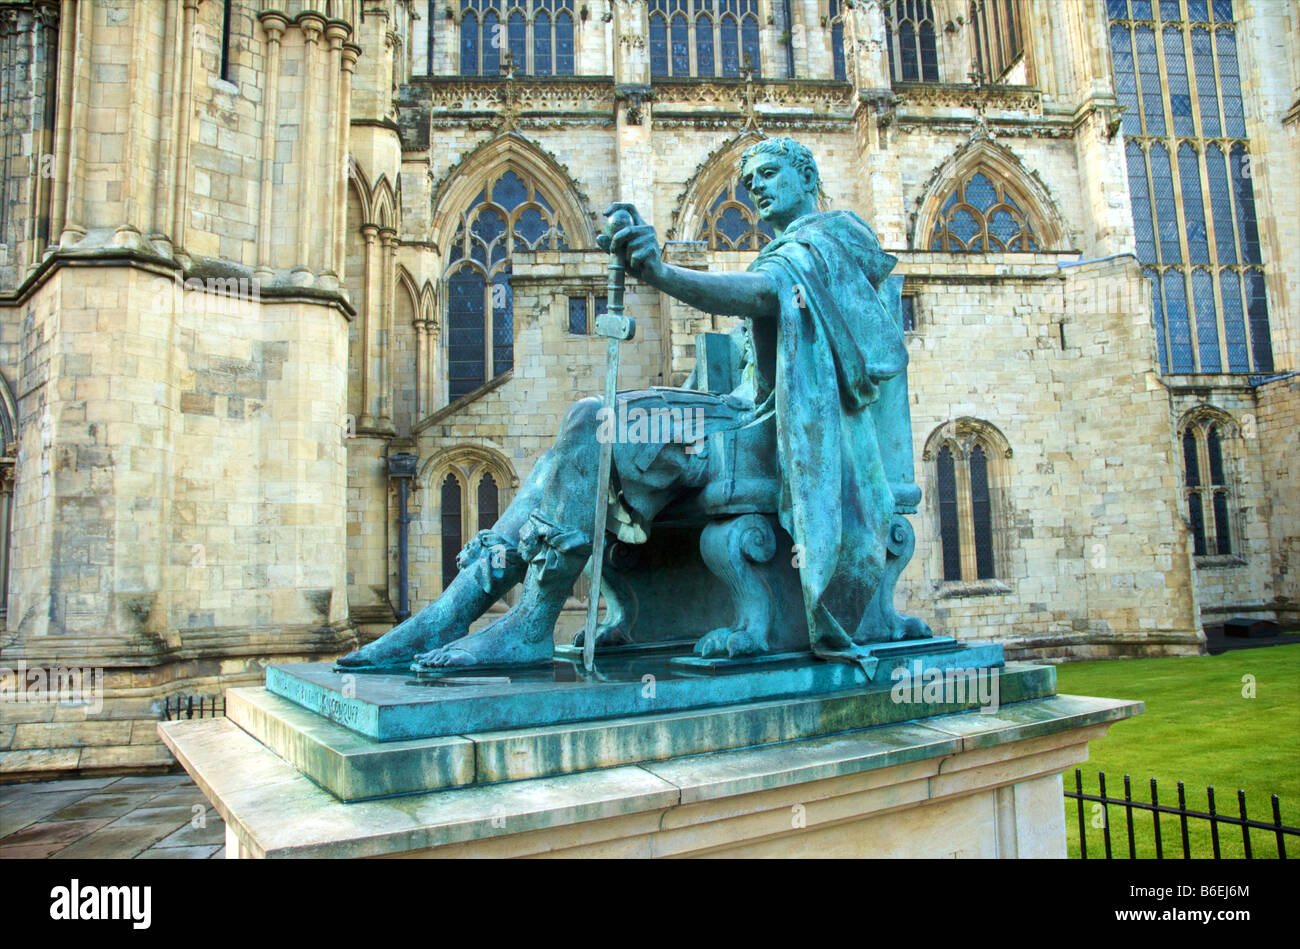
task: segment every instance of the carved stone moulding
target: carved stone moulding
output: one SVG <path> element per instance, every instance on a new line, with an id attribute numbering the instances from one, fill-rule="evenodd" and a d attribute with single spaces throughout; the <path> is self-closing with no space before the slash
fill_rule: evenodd
<path id="1" fill-rule="evenodd" d="M 563 113 L 552 116 L 540 115 L 521 115 L 516 124 L 519 129 L 547 129 L 585 127 L 611 128 L 615 127 L 615 116 L 602 114 L 575 115 L 571 113 Z M 500 130 L 502 123 L 500 117 L 495 115 L 466 116 L 462 115 L 445 115 L 431 118 L 429 127 L 438 129 L 463 128 L 473 131 L 483 131 Z"/>
<path id="2" fill-rule="evenodd" d="M 582 80 L 517 78 L 511 83 L 515 106 L 521 111 L 613 111 L 615 99 L 613 80 Z M 415 102 L 434 111 L 476 111 L 499 108 L 504 101 L 506 85 L 505 80 L 492 78 L 438 79 L 421 79 L 410 85 L 416 91 Z"/>
<path id="3" fill-rule="evenodd" d="M 775 130 L 842 131 L 852 126 L 854 120 L 850 117 L 828 116 L 792 116 L 778 115 L 761 115 L 759 124 L 763 130 Z M 745 122 L 745 116 L 737 113 L 705 114 L 686 116 L 653 117 L 652 129 L 735 130 Z"/>
<path id="4" fill-rule="evenodd" d="M 1074 137 L 1075 133 L 1068 124 L 1005 123 L 990 119 L 987 126 L 999 138 L 1066 139 Z M 919 120 L 914 116 L 898 122 L 897 129 L 900 134 L 932 133 L 931 134 L 968 136 L 976 124 L 975 120 L 937 121 Z"/>
<path id="5" fill-rule="evenodd" d="M 971 109 L 1042 112 L 1042 95 L 1038 89 L 1014 86 L 983 86 L 931 83 L 918 84 L 900 83 L 894 85 L 893 90 L 900 99 L 900 107 L 914 106 L 938 108 L 951 107 L 973 108 Z"/>

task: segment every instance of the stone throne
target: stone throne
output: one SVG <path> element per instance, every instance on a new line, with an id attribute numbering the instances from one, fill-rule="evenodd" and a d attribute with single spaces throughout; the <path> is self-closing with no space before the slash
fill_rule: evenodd
<path id="1" fill-rule="evenodd" d="M 656 518 L 646 544 L 608 543 L 600 587 L 607 607 L 598 632 L 598 648 L 703 645 L 705 639 L 733 654 L 776 654 L 808 651 L 808 631 L 792 540 L 778 522 L 779 478 L 775 415 L 745 429 L 711 434 L 705 449 L 712 477 L 706 486 L 673 503 Z M 916 536 L 906 516 L 915 513 L 922 494 L 915 482 L 907 380 L 905 372 L 881 385 L 878 401 L 871 406 L 884 466 L 895 501 L 888 537 L 885 573 L 853 639 L 859 644 L 931 637 L 924 621 L 897 613 L 893 604 L 897 580 L 913 555 Z M 741 359 L 735 339 L 726 333 L 699 334 L 694 387 L 717 395 L 734 391 Z M 889 276 L 880 288 L 881 300 L 890 316 L 902 325 L 901 293 L 903 276 Z"/>

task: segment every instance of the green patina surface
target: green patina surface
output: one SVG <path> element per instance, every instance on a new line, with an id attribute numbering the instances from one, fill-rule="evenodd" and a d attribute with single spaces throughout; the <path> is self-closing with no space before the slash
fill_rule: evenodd
<path id="1" fill-rule="evenodd" d="M 468 785 L 527 779 L 854 732 L 912 720 L 926 720 L 989 705 L 990 695 L 997 700 L 996 718 L 1005 723 L 1014 722 L 1016 704 L 1055 694 L 1055 667 L 1013 663 L 994 670 L 982 670 L 983 682 L 970 678 L 929 679 L 933 692 L 885 677 L 884 686 L 707 708 L 502 730 L 465 730 L 457 735 L 406 741 L 376 741 L 330 721 L 264 689 L 235 689 L 228 694 L 228 714 L 240 727 L 340 799 L 353 800 Z M 716 680 L 712 676 L 687 681 L 706 689 Z M 629 686 L 644 689 L 638 678 Z"/>

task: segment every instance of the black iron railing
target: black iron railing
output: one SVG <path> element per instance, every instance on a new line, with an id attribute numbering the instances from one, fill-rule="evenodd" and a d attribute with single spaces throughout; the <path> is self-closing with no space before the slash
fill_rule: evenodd
<path id="1" fill-rule="evenodd" d="M 224 717 L 225 713 L 224 697 L 211 697 L 187 695 L 165 698 L 163 713 L 163 720 L 167 721 L 211 717 Z"/>
<path id="2" fill-rule="evenodd" d="M 1081 770 L 1075 769 L 1075 791 L 1065 790 L 1065 798 L 1076 800 L 1079 835 L 1080 858 L 1088 859 L 1085 802 L 1099 804 L 1102 810 L 1099 826 L 1102 832 L 1106 860 L 1114 857 L 1109 807 L 1116 806 L 1124 809 L 1128 856 L 1134 860 L 1137 856 L 1137 842 L 1134 831 L 1134 811 L 1151 813 L 1155 859 L 1165 859 L 1161 814 L 1177 817 L 1183 858 L 1208 857 L 1208 853 L 1193 853 L 1189 838 L 1189 821 L 1208 821 L 1214 859 L 1221 859 L 1220 827 L 1240 827 L 1244 855 L 1248 860 L 1254 856 L 1251 829 L 1264 832 L 1275 841 L 1277 858 L 1286 859 L 1286 836 L 1300 836 L 1300 828 L 1283 825 L 1278 794 L 1271 795 L 1272 823 L 1248 819 L 1245 791 L 1239 789 L 1237 793 L 1238 813 L 1236 817 L 1217 811 L 1214 787 L 1206 787 L 1208 813 L 1187 808 L 1184 782 L 1177 781 L 1178 803 L 1176 807 L 1160 804 L 1156 778 L 1150 778 L 1150 803 L 1133 799 L 1130 775 L 1124 774 L 1124 798 L 1107 796 L 1105 772 L 1098 772 L 1098 795 L 1084 794 Z"/>

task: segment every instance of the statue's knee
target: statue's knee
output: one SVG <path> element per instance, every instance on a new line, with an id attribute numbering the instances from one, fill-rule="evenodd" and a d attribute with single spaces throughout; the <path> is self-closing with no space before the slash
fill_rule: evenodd
<path id="1" fill-rule="evenodd" d="M 599 423 L 599 413 L 603 405 L 603 400 L 595 397 L 588 397 L 579 400 L 573 404 L 567 412 L 561 427 L 560 438 L 588 438 L 594 435 Z"/>

